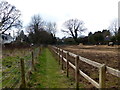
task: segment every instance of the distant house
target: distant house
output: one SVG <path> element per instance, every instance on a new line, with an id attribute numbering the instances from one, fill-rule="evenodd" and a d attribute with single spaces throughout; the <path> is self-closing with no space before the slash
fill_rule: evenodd
<path id="1" fill-rule="evenodd" d="M 9 35 L 11 34 L 1 34 L 1 40 L 2 44 L 4 44 L 11 43 L 13 40 L 12 36 Z"/>
<path id="2" fill-rule="evenodd" d="M 110 41 L 110 36 L 106 36 L 105 39 L 106 41 Z"/>

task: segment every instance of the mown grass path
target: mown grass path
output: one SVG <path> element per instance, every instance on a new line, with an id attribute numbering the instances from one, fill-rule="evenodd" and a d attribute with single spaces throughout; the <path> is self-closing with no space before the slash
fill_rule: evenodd
<path id="1" fill-rule="evenodd" d="M 41 55 L 38 60 L 36 66 L 37 71 L 34 72 L 31 79 L 32 83 L 31 81 L 31 87 L 36 88 L 74 88 L 75 86 L 74 81 L 70 81 L 70 79 L 66 77 L 65 73 L 62 72 L 60 66 L 59 66 L 57 61 L 53 56 L 51 52 L 50 52 L 48 48 L 44 48 L 41 54 Z"/>

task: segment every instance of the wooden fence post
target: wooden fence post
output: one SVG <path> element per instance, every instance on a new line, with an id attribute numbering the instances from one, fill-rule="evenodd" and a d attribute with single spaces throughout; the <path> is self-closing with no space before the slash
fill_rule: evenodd
<path id="1" fill-rule="evenodd" d="M 62 71 L 63 69 L 63 51 L 62 49 L 61 56 L 62 56 L 61 59 Z"/>
<path id="2" fill-rule="evenodd" d="M 66 56 L 66 61 L 67 59 L 66 65 L 66 69 L 67 77 L 69 77 L 69 53 L 67 51 Z"/>
<path id="3" fill-rule="evenodd" d="M 60 47 L 58 51 L 59 51 L 59 66 L 60 64 Z"/>
<path id="4" fill-rule="evenodd" d="M 40 46 L 40 54 L 42 50 L 42 46 Z"/>
<path id="5" fill-rule="evenodd" d="M 39 57 L 41 53 L 41 48 L 39 46 Z"/>
<path id="6" fill-rule="evenodd" d="M 38 47 L 37 56 L 37 60 L 39 56 L 39 49 Z"/>
<path id="7" fill-rule="evenodd" d="M 99 72 L 99 86 L 100 84 L 99 88 L 101 89 L 103 89 L 107 86 L 105 84 L 106 74 L 106 65 L 104 64 L 100 67 Z"/>
<path id="8" fill-rule="evenodd" d="M 57 48 L 56 52 L 57 50 L 58 60 L 59 58 L 59 54 L 58 56 L 59 50 L 58 46 Z"/>
<path id="9" fill-rule="evenodd" d="M 76 65 L 75 74 L 75 78 L 76 84 L 76 88 L 79 88 L 79 56 L 77 55 L 75 59 L 75 67 Z"/>
<path id="10" fill-rule="evenodd" d="M 34 71 L 34 54 L 32 50 L 32 68 Z"/>
<path id="11" fill-rule="evenodd" d="M 21 86 L 19 87 L 23 88 L 27 88 L 26 87 L 25 74 L 25 73 L 24 60 L 23 58 L 20 59 L 21 69 Z"/>

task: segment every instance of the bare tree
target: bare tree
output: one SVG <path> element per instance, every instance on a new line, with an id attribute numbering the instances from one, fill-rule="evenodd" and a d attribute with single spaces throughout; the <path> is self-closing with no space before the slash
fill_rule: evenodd
<path id="1" fill-rule="evenodd" d="M 0 30 L 2 33 L 6 32 L 6 31 L 11 29 L 12 27 L 19 28 L 22 26 L 22 23 L 19 19 L 20 15 L 21 17 L 21 12 L 18 10 L 17 10 L 15 6 L 13 6 L 7 2 L 5 1 L 1 1 L 0 4 Z"/>
<path id="2" fill-rule="evenodd" d="M 114 35 L 116 36 L 118 32 L 118 20 L 116 19 L 114 20 L 113 21 L 109 27 L 110 30 L 113 34 Z"/>
<path id="3" fill-rule="evenodd" d="M 27 32 L 29 33 L 34 32 L 32 33 L 37 33 L 37 31 L 41 30 L 42 27 L 43 29 L 44 22 L 40 16 L 41 15 L 34 15 L 32 18 L 31 22 L 30 23 L 27 28 Z"/>
<path id="4" fill-rule="evenodd" d="M 45 25 L 43 19 L 39 16 L 41 15 L 34 15 L 31 19 L 31 21 L 26 29 L 26 30 L 29 34 L 29 37 L 32 43 L 40 45 L 38 44 L 42 43 L 41 39 L 42 40 L 46 38 L 43 38 L 43 36 L 46 37 L 47 39 L 46 35 L 44 36 L 44 34 L 41 33 L 45 31 L 44 28 Z"/>
<path id="5" fill-rule="evenodd" d="M 84 22 L 80 20 L 76 19 L 70 19 L 65 22 L 63 23 L 65 24 L 63 24 L 66 29 L 64 30 L 62 30 L 62 32 L 66 32 L 67 34 L 71 35 L 76 43 L 78 43 L 77 37 L 78 39 L 78 37 L 81 33 L 82 32 L 86 30 L 86 28 L 84 26 Z"/>
<path id="6" fill-rule="evenodd" d="M 57 26 L 55 22 L 48 22 L 46 28 L 47 26 L 47 31 L 52 34 L 53 34 L 54 38 L 56 33 L 57 27 Z"/>

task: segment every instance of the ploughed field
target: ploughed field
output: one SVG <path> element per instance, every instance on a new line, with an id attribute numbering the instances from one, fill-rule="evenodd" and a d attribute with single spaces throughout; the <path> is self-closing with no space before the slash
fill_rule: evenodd
<path id="1" fill-rule="evenodd" d="M 102 64 L 106 64 L 106 65 L 115 69 L 116 69 L 120 70 L 120 64 L 119 66 L 120 58 L 120 46 L 115 46 L 99 45 L 100 46 L 94 45 L 89 46 L 87 45 L 72 45 L 68 46 L 58 46 L 63 49 L 74 53 L 81 56 L 91 60 L 94 61 L 95 61 Z M 99 72 L 98 68 L 96 68 L 81 61 L 80 63 L 79 61 L 79 68 L 88 75 L 96 81 L 99 82 L 99 75 L 98 71 Z M 118 78 L 115 76 L 111 75 L 107 73 L 106 80 L 106 87 L 109 88 L 118 88 L 116 87 L 120 86 L 119 78 Z M 80 75 L 80 80 L 82 83 L 86 83 L 85 86 L 86 87 L 90 88 L 94 88 L 93 85 L 92 85 L 86 80 L 82 77 Z M 70 61 L 71 62 L 74 64 L 74 62 L 75 62 L 73 58 L 71 56 Z"/>

